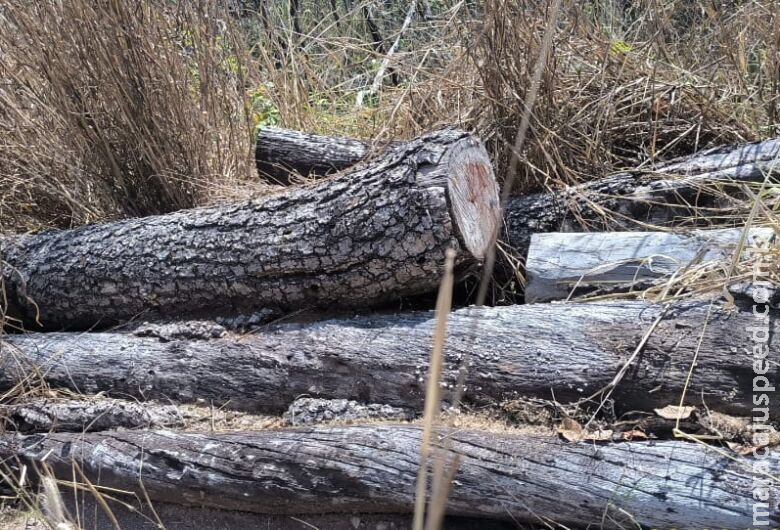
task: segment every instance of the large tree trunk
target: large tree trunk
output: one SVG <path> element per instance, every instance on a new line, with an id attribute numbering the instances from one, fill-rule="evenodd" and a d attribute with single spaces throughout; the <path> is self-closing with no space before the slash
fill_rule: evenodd
<path id="1" fill-rule="evenodd" d="M 231 334 L 208 340 L 167 340 L 118 332 L 9 335 L 0 344 L 0 389 L 8 389 L 41 373 L 49 385 L 91 393 L 106 392 L 118 396 L 190 402 L 199 400 L 237 410 L 280 414 L 300 395 L 383 404 L 422 410 L 434 323 L 433 314 L 427 311 L 395 315 L 375 315 L 299 324 L 280 324 L 241 337 Z M 468 363 L 469 372 L 464 399 L 468 405 L 480 406 L 527 396 L 573 402 L 592 396 L 598 403 L 600 390 L 608 385 L 630 357 L 663 308 L 642 302 L 620 302 L 556 305 L 546 304 L 458 310 L 451 314 L 445 353 L 443 398 L 450 401 L 462 359 Z M 707 303 L 687 303 L 670 309 L 649 337 L 645 347 L 612 393 L 618 413 L 678 404 L 697 350 L 698 360 L 684 402 L 736 415 L 752 416 L 753 336 L 745 327 L 760 326 L 752 313 L 723 310 L 716 306 L 709 317 Z M 777 347 L 780 326 L 770 312 L 769 349 Z M 768 406 L 772 417 L 780 416 L 780 401 L 772 400 Z M 772 364 L 767 378 L 776 380 L 778 367 Z M 31 363 L 41 368 L 31 371 Z"/>
<path id="2" fill-rule="evenodd" d="M 62 434 L 0 437 L 0 455 L 6 462 L 18 458 L 24 463 L 46 461 L 60 479 L 72 480 L 74 460 L 95 485 L 132 491 L 151 500 L 263 513 L 384 512 L 408 513 L 413 509 L 415 482 L 419 461 L 421 430 L 414 426 L 361 426 L 211 434 L 160 432 L 133 432 L 94 434 Z M 529 522 L 543 520 L 568 525 L 626 528 L 637 523 L 654 528 L 691 527 L 744 528 L 754 524 L 752 459 L 722 454 L 703 445 L 676 441 L 568 444 L 545 437 L 458 430 L 443 433 L 459 463 L 447 505 L 448 513 Z M 780 489 L 771 478 L 766 480 L 771 500 L 769 521 L 780 522 L 776 502 Z M 780 473 L 780 456 L 771 450 L 763 460 L 767 478 Z"/>
<path id="3" fill-rule="evenodd" d="M 565 299 L 585 294 L 600 295 L 644 289 L 667 281 L 686 268 L 730 261 L 743 234 L 743 228 L 712 230 L 695 230 L 680 234 L 662 232 L 551 233 L 532 236 L 525 267 L 527 280 L 525 302 L 540 302 Z M 766 243 L 773 239 L 774 231 L 770 228 L 749 229 L 748 245 L 757 238 Z"/>
<path id="4" fill-rule="evenodd" d="M 693 156 L 663 163 L 647 169 L 615 175 L 559 191 L 512 198 L 506 206 L 504 239 L 517 250 L 519 256 L 524 257 L 532 234 L 545 232 L 599 230 L 642 230 L 652 225 L 683 224 L 700 224 L 708 222 L 696 209 L 720 208 L 729 205 L 728 194 L 720 194 L 704 187 L 718 183 L 726 185 L 760 181 L 769 173 L 777 174 L 780 167 L 775 167 L 775 158 L 780 156 L 780 138 L 763 142 L 705 150 Z M 257 164 L 259 168 L 275 167 L 277 172 L 268 173 L 277 181 L 289 182 L 283 168 L 290 168 L 307 176 L 321 175 L 351 167 L 370 155 L 369 145 L 362 141 L 299 133 L 282 129 L 269 129 L 258 136 Z"/>
<path id="5" fill-rule="evenodd" d="M 460 131 L 450 130 L 429 134 L 387 154 L 370 166 L 335 179 L 244 203 L 182 211 L 177 213 L 7 239 L 1 249 L 5 265 L 2 272 L 12 316 L 50 328 L 61 326 L 85 327 L 124 320 L 145 312 L 176 316 L 207 311 L 210 316 L 223 312 L 262 308 L 297 309 L 309 306 L 365 306 L 436 289 L 447 249 L 454 248 L 461 266 L 484 258 L 499 224 L 498 190 L 486 152 L 479 141 Z"/>

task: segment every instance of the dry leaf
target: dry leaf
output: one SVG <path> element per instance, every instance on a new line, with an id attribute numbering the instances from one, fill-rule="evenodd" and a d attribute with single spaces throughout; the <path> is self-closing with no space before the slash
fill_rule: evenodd
<path id="1" fill-rule="evenodd" d="M 570 442 L 575 442 L 583 440 L 583 428 L 578 422 L 570 418 L 564 418 L 561 425 L 558 429 L 558 433 L 565 439 Z"/>
<path id="2" fill-rule="evenodd" d="M 645 440 L 649 438 L 646 433 L 638 429 L 632 429 L 634 430 L 623 432 L 622 437 L 626 440 Z"/>
<path id="3" fill-rule="evenodd" d="M 744 445 L 733 442 L 727 442 L 727 446 L 733 451 L 741 456 L 749 456 L 754 451 L 754 447 L 748 445 Z"/>
<path id="4" fill-rule="evenodd" d="M 596 431 L 589 431 L 585 433 L 584 439 L 594 441 L 611 441 L 614 431 L 606 429 L 604 430 L 600 429 Z"/>
<path id="5" fill-rule="evenodd" d="M 587 431 L 576 421 L 570 418 L 565 418 L 558 429 L 558 433 L 566 440 L 570 442 L 577 442 L 585 440 L 596 441 L 607 441 L 612 439 L 613 434 L 613 430 L 603 430 L 599 429 L 595 431 Z"/>
<path id="6" fill-rule="evenodd" d="M 667 405 L 666 407 L 659 409 L 654 409 L 656 414 L 661 417 L 669 420 L 688 419 L 696 408 L 692 406 L 683 406 Z"/>

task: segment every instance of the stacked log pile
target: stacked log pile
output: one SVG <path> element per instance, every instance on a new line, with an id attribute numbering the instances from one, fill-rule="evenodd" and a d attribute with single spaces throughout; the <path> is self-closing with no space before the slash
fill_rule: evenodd
<path id="1" fill-rule="evenodd" d="M 692 413 L 748 418 L 754 414 L 753 313 L 739 300 L 654 302 L 613 297 L 585 303 L 548 303 L 580 296 L 636 290 L 730 256 L 745 242 L 742 229 L 674 233 L 648 232 L 649 225 L 673 228 L 707 224 L 707 213 L 730 207 L 733 190 L 766 179 L 780 150 L 780 140 L 709 151 L 655 168 L 608 177 L 579 187 L 512 199 L 501 213 L 497 183 L 483 144 L 463 131 L 446 130 L 383 146 L 268 128 L 257 139 L 258 170 L 284 187 L 305 176 L 314 182 L 282 189 L 262 199 L 61 231 L 0 238 L 7 336 L 0 343 L 0 392 L 10 397 L 41 386 L 70 398 L 26 398 L 0 406 L 6 429 L 0 436 L 3 479 L 51 472 L 65 484 L 79 477 L 115 493 L 136 513 L 153 512 L 154 503 L 262 514 L 411 514 L 420 457 L 421 427 L 404 421 L 422 412 L 436 316 L 431 310 L 399 311 L 404 298 L 436 292 L 448 250 L 453 249 L 459 277 L 479 268 L 497 237 L 526 258 L 528 304 L 497 307 L 461 307 L 450 313 L 441 383 L 443 404 L 497 412 L 514 402 L 545 402 L 559 411 L 586 411 L 600 427 L 597 436 L 584 424 L 580 440 L 507 428 L 501 433 L 472 427 L 439 431 L 439 451 L 455 454 L 458 462 L 447 503 L 447 514 L 500 521 L 622 528 L 629 526 L 742 528 L 753 525 L 755 476 L 750 437 L 743 432 L 738 445 L 720 429 L 722 442 L 670 438 Z M 294 425 L 300 396 L 314 399 L 312 419 L 301 417 L 300 426 L 350 410 L 353 418 L 380 418 L 367 425 L 321 425 L 234 431 L 190 431 L 180 407 L 186 404 L 251 415 L 265 414 Z M 638 413 L 648 418 L 669 405 L 685 405 L 664 432 L 617 427 Z M 780 476 L 780 452 L 769 449 L 759 476 Z M 767 321 L 768 351 L 776 349 L 780 327 L 772 310 Z M 778 484 L 771 482 L 770 522 L 780 521 Z M 771 240 L 771 231 L 755 229 L 748 238 Z M 780 409 L 771 399 L 766 412 L 775 419 Z M 775 381 L 778 363 L 771 363 L 766 380 Z M 463 365 L 468 369 L 464 388 L 457 386 Z"/>

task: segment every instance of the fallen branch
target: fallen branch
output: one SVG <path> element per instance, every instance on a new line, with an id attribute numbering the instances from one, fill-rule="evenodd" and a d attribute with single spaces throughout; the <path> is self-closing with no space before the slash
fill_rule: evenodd
<path id="1" fill-rule="evenodd" d="M 347 399 L 421 410 L 434 324 L 433 312 L 419 312 L 333 319 L 320 322 L 280 324 L 243 336 L 225 332 L 221 337 L 204 340 L 139 336 L 123 332 L 10 334 L 0 344 L 0 390 L 22 383 L 35 384 L 34 374 L 41 373 L 49 385 L 86 393 L 108 392 L 114 396 L 192 402 L 199 400 L 237 410 L 279 414 L 301 395 L 329 399 Z M 662 309 L 636 300 L 559 305 L 543 304 L 488 308 L 468 308 L 452 312 L 446 346 L 443 380 L 445 401 L 451 399 L 463 355 L 470 358 L 464 398 L 467 405 L 482 406 L 519 397 L 536 397 L 570 404 L 591 396 L 598 403 L 600 392 L 620 371 Z M 753 313 L 714 309 L 707 323 L 707 303 L 684 303 L 669 309 L 613 393 L 617 411 L 646 410 L 678 403 L 697 349 L 700 354 L 684 402 L 740 416 L 752 416 L 753 337 L 745 328 L 755 325 Z M 769 324 L 769 349 L 776 347 L 780 326 L 773 317 Z M 780 403 L 776 399 L 768 404 L 772 418 L 780 414 Z"/>
<path id="2" fill-rule="evenodd" d="M 413 426 L 362 426 L 262 431 L 253 433 L 216 433 L 132 432 L 89 434 L 62 434 L 0 437 L 0 455 L 6 462 L 39 463 L 45 459 L 59 479 L 72 481 L 74 461 L 96 486 L 133 491 L 140 499 L 148 495 L 152 502 L 167 502 L 263 513 L 381 512 L 410 513 L 414 502 L 414 483 L 419 460 L 420 428 Z M 752 460 L 698 444 L 672 441 L 614 443 L 605 445 L 567 444 L 545 437 L 458 430 L 446 433 L 450 450 L 460 458 L 447 505 L 448 513 L 533 523 L 543 522 L 619 529 L 638 524 L 659 528 L 687 526 L 742 528 L 752 525 L 754 510 Z M 767 477 L 780 474 L 780 456 L 770 450 L 762 463 Z M 768 516 L 761 520 L 780 521 L 773 502 Z M 780 489 L 769 479 L 770 498 L 776 499 Z"/>
<path id="3" fill-rule="evenodd" d="M 713 218 L 724 212 L 734 214 L 734 197 L 741 194 L 740 185 L 762 181 L 766 178 L 776 179 L 780 169 L 780 165 L 776 166 L 776 160 L 780 153 L 780 138 L 764 142 L 711 149 L 690 157 L 658 165 L 652 169 L 619 174 L 552 193 L 542 193 L 512 198 L 504 209 L 505 239 L 522 257 L 526 253 L 532 234 L 544 232 L 646 230 L 658 226 L 698 226 L 711 224 Z"/>

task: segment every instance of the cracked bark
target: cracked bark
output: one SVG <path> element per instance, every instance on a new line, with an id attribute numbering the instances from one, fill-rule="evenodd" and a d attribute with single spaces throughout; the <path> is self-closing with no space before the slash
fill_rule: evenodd
<path id="1" fill-rule="evenodd" d="M 4 428 L 25 432 L 81 432 L 111 430 L 115 429 L 164 428 L 180 427 L 184 425 L 184 419 L 175 406 L 134 402 L 115 399 L 101 398 L 92 400 L 80 399 L 30 398 L 18 403 L 7 405 L 0 405 L 0 417 L 4 422 Z"/>
<path id="2" fill-rule="evenodd" d="M 243 336 L 225 332 L 221 337 L 204 340 L 150 337 L 118 332 L 74 333 L 43 333 L 6 336 L 0 344 L 0 389 L 7 390 L 41 372 L 49 385 L 91 394 L 106 392 L 117 397 L 211 403 L 235 410 L 280 414 L 300 395 L 325 399 L 347 399 L 367 403 L 379 403 L 421 411 L 435 320 L 432 311 L 332 319 L 310 323 L 288 323 L 271 326 Z M 451 400 L 462 359 L 467 358 L 469 371 L 463 400 L 469 406 L 479 407 L 526 396 L 571 403 L 596 394 L 613 380 L 662 309 L 637 300 L 561 305 L 546 304 L 459 309 L 451 314 L 445 351 L 443 400 Z M 746 328 L 757 324 L 751 311 L 728 311 L 716 305 L 707 321 L 708 303 L 681 303 L 668 311 L 612 395 L 617 414 L 633 410 L 650 410 L 679 402 L 696 350 L 698 359 L 684 402 L 739 416 L 752 416 L 753 338 Z M 775 348 L 780 327 L 772 311 L 769 324 L 769 350 Z M 780 402 L 774 400 L 768 405 L 771 417 L 780 416 Z M 776 380 L 779 368 L 771 363 L 767 378 Z"/>
<path id="3" fill-rule="evenodd" d="M 419 462 L 420 427 L 391 425 L 274 430 L 245 433 L 209 433 L 139 432 L 0 436 L 0 456 L 7 462 L 38 463 L 45 459 L 60 479 L 72 480 L 72 461 L 76 461 L 95 485 L 148 494 L 153 502 L 168 502 L 262 513 L 383 512 L 408 513 L 413 510 L 415 481 Z M 447 505 L 448 513 L 533 523 L 541 519 L 563 524 L 620 528 L 639 523 L 646 527 L 667 528 L 683 526 L 742 528 L 753 524 L 753 459 L 722 454 L 703 445 L 676 441 L 568 444 L 547 437 L 459 430 L 442 432 L 459 463 Z M 780 474 L 780 456 L 771 449 L 762 460 L 769 476 Z M 770 521 L 780 522 L 777 506 L 778 486 L 770 480 Z"/>
<path id="4" fill-rule="evenodd" d="M 767 174 L 777 174 L 775 158 L 780 154 L 780 138 L 762 142 L 705 150 L 692 156 L 659 164 L 650 169 L 622 173 L 558 191 L 511 198 L 504 211 L 505 229 L 502 236 L 521 257 L 525 256 L 532 234 L 547 232 L 642 230 L 651 225 L 699 225 L 707 223 L 706 214 L 714 215 L 732 205 L 729 196 L 739 184 L 762 181 Z M 370 155 L 371 151 L 368 144 L 357 140 L 314 135 L 281 129 L 273 129 L 258 136 L 257 167 L 274 166 L 277 181 L 285 181 L 285 167 L 310 176 L 349 168 Z M 733 186 L 724 194 L 704 187 L 717 184 Z"/>
<path id="5" fill-rule="evenodd" d="M 5 239 L 1 251 L 5 264 L 2 271 L 12 317 L 50 329 L 60 327 L 83 328 L 126 320 L 142 313 L 165 316 L 228 314 L 272 307 L 287 311 L 304 307 L 367 306 L 437 289 L 447 248 L 455 248 L 459 265 L 466 266 L 482 259 L 499 225 L 498 191 L 483 144 L 461 131 L 449 130 L 431 133 L 386 154 L 369 166 L 327 181 L 247 202 L 184 211 L 163 215 Z"/>
<path id="6" fill-rule="evenodd" d="M 305 177 L 314 176 L 325 176 L 345 169 L 358 163 L 368 155 L 370 146 L 366 143 L 356 139 L 329 137 L 273 127 L 265 127 L 258 134 L 255 153 L 257 167 L 259 175 L 273 182 L 284 185 L 292 184 L 292 174 L 296 173 Z"/>

